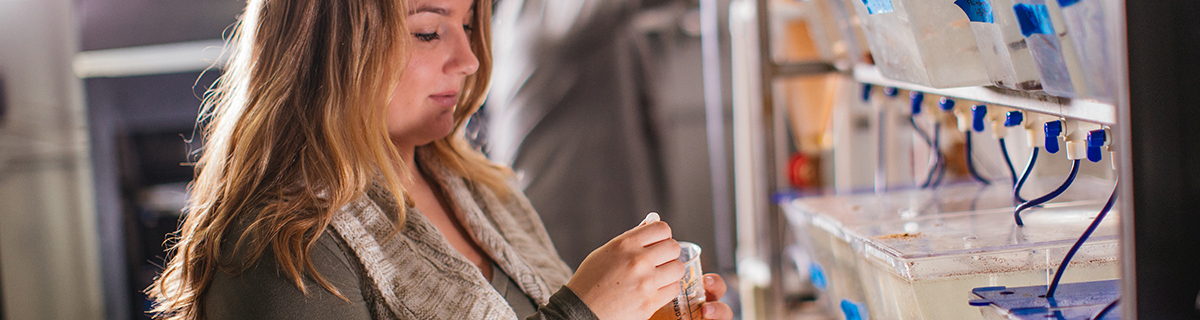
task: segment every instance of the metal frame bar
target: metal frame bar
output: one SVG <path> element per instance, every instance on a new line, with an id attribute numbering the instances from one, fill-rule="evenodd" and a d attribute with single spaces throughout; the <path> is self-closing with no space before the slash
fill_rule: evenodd
<path id="1" fill-rule="evenodd" d="M 225 41 L 220 39 L 206 40 L 90 51 L 78 52 L 72 61 L 75 74 L 81 78 L 118 77 L 138 76 L 177 73 L 204 70 L 211 67 L 223 67 L 224 61 L 229 58 L 224 49 Z"/>
<path id="2" fill-rule="evenodd" d="M 721 68 L 719 4 L 717 0 L 700 0 L 701 29 L 702 71 L 703 78 L 706 130 L 712 192 L 714 231 L 718 272 L 728 274 L 735 271 L 734 247 L 734 238 L 730 227 L 733 223 L 726 156 L 724 125 L 724 106 Z"/>
<path id="3" fill-rule="evenodd" d="M 937 89 L 884 78 L 874 66 L 861 64 L 856 66 L 853 71 L 855 80 L 860 82 L 893 87 L 932 94 L 952 97 L 1011 107 L 1030 111 L 1108 125 L 1117 124 L 1117 109 L 1115 105 L 1092 100 L 1064 98 L 994 87 L 980 87 L 982 86 Z"/>
<path id="4" fill-rule="evenodd" d="M 838 71 L 832 63 L 817 61 L 778 63 L 772 56 L 769 0 L 754 0 L 755 18 L 754 28 L 757 42 L 757 76 L 742 81 L 758 81 L 750 90 L 758 91 L 758 96 L 739 104 L 735 102 L 735 108 L 750 108 L 746 110 L 735 110 L 734 132 L 737 142 L 749 144 L 740 148 L 750 154 L 735 157 L 736 177 L 735 185 L 739 194 L 737 206 L 739 269 L 746 268 L 752 273 L 766 272 L 770 279 L 741 279 L 750 282 L 765 281 L 765 283 L 753 283 L 755 288 L 743 294 L 743 316 L 747 319 L 772 319 L 781 317 L 786 313 L 782 289 L 783 251 L 785 229 L 780 208 L 770 202 L 771 193 L 786 187 L 780 166 L 787 160 L 787 137 L 783 106 L 775 103 L 775 83 L 777 79 Z M 741 266 L 742 263 L 765 264 L 766 270 L 761 270 L 763 266 Z"/>
<path id="5" fill-rule="evenodd" d="M 774 101 L 774 82 L 776 71 L 772 48 L 770 26 L 769 0 L 756 0 L 756 15 L 758 42 L 759 46 L 758 55 L 760 66 L 761 117 L 757 119 L 763 140 L 759 144 L 767 158 L 760 165 L 759 178 L 756 184 L 766 187 L 766 194 L 760 194 L 758 201 L 766 202 L 758 208 L 764 208 L 755 219 L 759 232 L 765 231 L 765 235 L 760 235 L 759 257 L 763 259 L 769 268 L 771 277 L 769 285 L 765 293 L 764 309 L 762 315 L 769 319 L 778 318 L 783 314 L 783 302 L 781 281 L 782 267 L 782 249 L 783 237 L 780 231 L 780 215 L 779 208 L 769 202 L 769 193 L 778 188 L 780 171 L 777 167 L 779 155 L 778 142 L 781 137 L 782 128 L 776 125 L 779 113 Z"/>

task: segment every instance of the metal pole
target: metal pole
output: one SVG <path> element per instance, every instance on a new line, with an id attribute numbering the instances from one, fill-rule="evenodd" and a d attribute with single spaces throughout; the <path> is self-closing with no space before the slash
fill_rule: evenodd
<path id="1" fill-rule="evenodd" d="M 784 129 L 782 107 L 774 105 L 774 82 L 776 71 L 771 42 L 771 20 L 768 0 L 756 0 L 756 13 L 759 66 L 760 64 L 761 117 L 756 120 L 760 126 L 757 130 L 762 138 L 759 145 L 764 149 L 762 155 L 769 158 L 763 159 L 760 169 L 756 173 L 761 179 L 757 184 L 765 192 L 758 194 L 761 212 L 757 212 L 757 228 L 760 232 L 759 241 L 758 256 L 766 262 L 770 272 L 770 276 L 763 303 L 764 311 L 759 315 L 769 319 L 777 318 L 783 315 L 783 302 L 781 281 L 782 267 L 782 233 L 779 208 L 768 200 L 780 186 L 779 171 L 777 167 L 782 161 L 779 153 L 787 148 L 780 148 L 781 136 Z"/>
<path id="2" fill-rule="evenodd" d="M 719 6 L 718 0 L 700 0 L 702 66 L 707 138 L 712 192 L 713 216 L 718 273 L 727 274 L 735 272 L 734 241 L 731 228 L 733 224 L 730 206 L 730 195 L 726 157 L 724 122 L 724 106 L 722 94 L 721 73 Z"/>

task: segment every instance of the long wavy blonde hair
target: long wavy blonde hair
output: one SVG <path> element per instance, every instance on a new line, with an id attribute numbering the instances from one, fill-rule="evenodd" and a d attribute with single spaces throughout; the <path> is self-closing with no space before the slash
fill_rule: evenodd
<path id="1" fill-rule="evenodd" d="M 385 120 L 386 106 L 395 88 L 409 52 L 411 37 L 405 21 L 408 14 L 407 0 L 250 0 L 226 46 L 231 55 L 224 68 L 224 74 L 206 95 L 198 121 L 206 142 L 196 166 L 196 176 L 180 230 L 172 237 L 167 266 L 147 292 L 156 303 L 154 317 L 169 319 L 204 319 L 202 298 L 216 272 L 241 273 L 271 249 L 284 275 L 304 292 L 303 277 L 309 274 L 325 289 L 341 297 L 340 293 L 316 272 L 308 254 L 339 208 L 363 195 L 372 184 L 379 183 L 398 203 L 409 204 L 400 180 L 406 169 L 388 135 Z M 475 1 L 471 47 L 480 64 L 477 73 L 467 77 L 455 115 L 455 133 L 422 147 L 432 151 L 446 167 L 505 196 L 510 195 L 506 182 L 510 173 L 472 149 L 461 136 L 467 120 L 483 104 L 491 71 L 490 32 L 491 2 Z M 235 251 L 249 258 L 240 264 L 221 260 Z M 236 226 L 246 227 L 235 240 L 230 229 Z M 400 226 L 406 221 L 402 213 L 392 218 Z M 222 240 L 234 241 L 232 248 L 222 247 Z"/>

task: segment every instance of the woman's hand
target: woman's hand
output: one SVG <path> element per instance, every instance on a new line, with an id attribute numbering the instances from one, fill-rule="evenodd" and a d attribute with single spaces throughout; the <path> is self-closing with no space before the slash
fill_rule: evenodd
<path id="1" fill-rule="evenodd" d="M 706 302 L 702 304 L 701 314 L 704 319 L 715 319 L 728 320 L 733 318 L 733 313 L 730 306 L 722 302 L 718 301 L 724 294 L 727 288 L 725 283 L 719 275 L 714 273 L 703 275 Z"/>
<path id="2" fill-rule="evenodd" d="M 665 222 L 657 221 L 640 225 L 618 236 L 587 256 L 567 285 L 593 312 L 600 319 L 647 319 L 658 309 L 672 300 L 680 292 L 679 281 L 684 275 L 684 265 L 677 260 L 681 247 L 672 237 L 671 229 Z M 720 293 L 724 292 L 722 281 Z"/>

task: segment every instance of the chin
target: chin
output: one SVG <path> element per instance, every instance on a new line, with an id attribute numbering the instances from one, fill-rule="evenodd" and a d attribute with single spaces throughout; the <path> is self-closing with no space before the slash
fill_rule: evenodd
<path id="1" fill-rule="evenodd" d="M 453 126 L 446 126 L 445 129 L 439 128 L 435 130 L 430 130 L 430 131 L 420 135 L 425 143 L 420 145 L 426 145 L 445 138 L 449 136 L 453 133 Z"/>
<path id="2" fill-rule="evenodd" d="M 440 117 L 416 123 L 412 123 L 389 130 L 394 144 L 395 142 L 403 145 L 422 146 L 447 137 L 451 135 L 454 131 L 454 122 L 452 117 Z"/>

